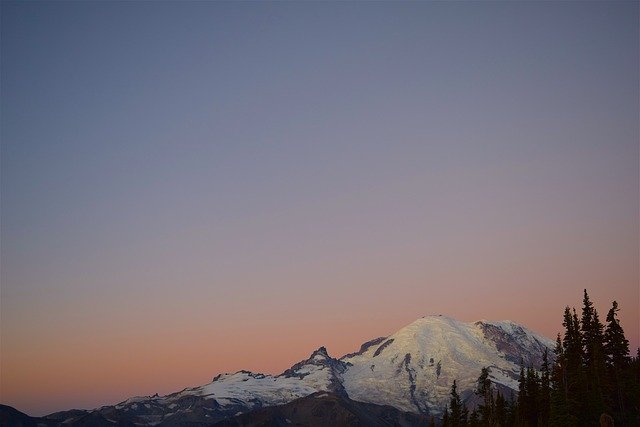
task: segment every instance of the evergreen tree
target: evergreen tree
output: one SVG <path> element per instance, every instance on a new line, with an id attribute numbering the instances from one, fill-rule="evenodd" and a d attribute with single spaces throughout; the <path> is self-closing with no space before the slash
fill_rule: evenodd
<path id="1" fill-rule="evenodd" d="M 607 367 L 617 367 L 618 369 L 622 369 L 629 363 L 629 343 L 624 334 L 624 332 L 617 317 L 617 314 L 619 310 L 617 302 L 613 301 L 612 306 L 607 315 L 606 320 L 607 324 L 604 334 L 604 344 Z"/>
<path id="2" fill-rule="evenodd" d="M 583 355 L 584 359 L 584 365 L 588 367 L 591 354 L 592 331 L 591 328 L 593 320 L 594 308 L 585 288 L 583 298 L 582 318 L 580 323 L 582 334 L 582 345 L 585 350 Z"/>
<path id="3" fill-rule="evenodd" d="M 567 307 L 565 308 L 563 325 L 565 328 L 565 334 L 562 342 L 565 363 L 564 370 L 565 379 L 564 377 L 566 391 L 565 396 L 566 413 L 569 418 L 581 421 L 581 417 L 583 416 L 582 405 L 585 399 L 586 381 L 583 368 L 583 356 L 582 337 L 580 329 L 580 323 L 575 309 L 572 311 Z"/>
<path id="4" fill-rule="evenodd" d="M 551 377 L 550 407 L 549 426 L 564 426 L 568 425 L 568 417 L 567 403 L 568 390 L 566 378 L 566 360 L 564 352 L 564 347 L 559 332 L 556 339 L 556 346 L 554 350 L 556 362 L 553 366 Z"/>
<path id="5" fill-rule="evenodd" d="M 517 417 L 518 411 L 517 404 L 517 400 L 514 398 L 513 391 L 510 396 L 506 406 L 507 411 L 505 426 L 513 426 L 517 425 L 518 418 Z"/>
<path id="6" fill-rule="evenodd" d="M 507 426 L 508 418 L 508 404 L 502 394 L 498 391 L 496 395 L 495 403 L 494 420 L 494 424 L 492 425 L 499 426 Z"/>
<path id="7" fill-rule="evenodd" d="M 540 389 L 538 406 L 539 410 L 538 420 L 540 425 L 549 425 L 549 419 L 551 395 L 550 372 L 550 366 L 548 358 L 548 350 L 545 348 L 543 355 L 541 368 Z"/>
<path id="8" fill-rule="evenodd" d="M 529 367 L 526 373 L 525 386 L 526 392 L 525 421 L 525 425 L 533 427 L 538 426 L 538 416 L 539 410 L 538 406 L 539 396 L 539 377 L 533 367 Z"/>
<path id="9" fill-rule="evenodd" d="M 601 413 L 607 411 L 605 400 L 605 390 L 606 388 L 603 326 L 599 319 L 597 311 L 593 306 L 585 288 L 584 292 L 581 325 L 583 353 L 583 368 L 586 375 L 586 388 L 581 412 L 586 423 L 591 424 L 596 424 Z"/>
<path id="10" fill-rule="evenodd" d="M 466 425 L 467 417 L 466 418 L 467 413 L 466 409 L 462 403 L 459 395 L 457 392 L 457 385 L 456 380 L 454 380 L 451 389 L 450 395 L 451 395 L 449 407 L 450 407 L 450 412 L 449 421 L 451 427 L 460 427 Z"/>
<path id="11" fill-rule="evenodd" d="M 493 397 L 492 384 L 489 378 L 489 369 L 485 367 L 481 369 L 481 374 L 477 381 L 477 387 L 475 393 L 483 399 L 483 404 L 478 405 L 479 419 L 482 425 L 492 426 L 494 422 L 493 417 L 494 402 Z"/>
<path id="12" fill-rule="evenodd" d="M 447 405 L 445 405 L 444 412 L 443 411 L 442 427 L 451 427 L 450 418 L 449 410 Z"/>
<path id="13" fill-rule="evenodd" d="M 527 405 L 528 399 L 527 395 L 526 380 L 525 371 L 522 363 L 518 382 L 518 396 L 516 404 L 516 410 L 517 424 L 523 426 L 527 425 L 527 421 L 528 409 Z"/>
<path id="14" fill-rule="evenodd" d="M 607 324 L 604 333 L 604 353 L 606 368 L 610 381 L 609 401 L 611 402 L 612 412 L 619 421 L 623 420 L 626 408 L 624 395 L 626 391 L 630 391 L 631 388 L 627 377 L 623 374 L 630 362 L 629 353 L 629 344 L 627 339 L 617 317 L 617 313 L 619 310 L 617 302 L 613 301 L 612 306 L 607 315 L 606 320 Z"/>

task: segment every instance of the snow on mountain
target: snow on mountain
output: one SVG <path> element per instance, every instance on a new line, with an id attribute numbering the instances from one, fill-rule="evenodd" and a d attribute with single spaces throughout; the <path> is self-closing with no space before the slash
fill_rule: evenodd
<path id="1" fill-rule="evenodd" d="M 265 407 L 285 404 L 299 398 L 321 391 L 326 391 L 346 396 L 339 376 L 348 367 L 345 363 L 330 357 L 324 347 L 320 347 L 307 359 L 296 364 L 278 376 L 250 372 L 244 370 L 233 373 L 218 374 L 209 384 L 186 389 L 164 396 L 140 396 L 130 398 L 114 406 L 105 406 L 94 411 L 108 420 L 124 420 L 143 425 L 180 425 L 186 422 L 193 424 L 201 423 L 207 425 L 237 415 Z M 56 419 L 66 420 L 72 424 L 81 420 L 86 413 L 70 412 L 54 414 Z"/>
<path id="2" fill-rule="evenodd" d="M 325 348 L 321 347 L 312 354 L 309 359 L 298 363 L 278 376 L 255 374 L 248 371 L 240 371 L 233 374 L 225 374 L 219 375 L 209 384 L 199 387 L 184 390 L 181 394 L 201 396 L 214 399 L 220 404 L 227 402 L 240 403 L 250 408 L 283 404 L 318 391 L 324 391 L 343 392 L 338 376 L 347 367 L 344 363 L 330 357 Z"/>
<path id="3" fill-rule="evenodd" d="M 340 359 L 332 358 L 322 346 L 309 357 L 276 376 L 243 371 L 221 374 L 215 377 L 211 383 L 164 396 L 134 397 L 113 406 L 106 406 L 90 412 L 110 420 L 124 420 L 138 424 L 167 426 L 188 423 L 211 423 L 264 407 L 284 404 L 320 391 L 325 391 L 357 401 L 381 405 L 389 405 L 406 412 L 438 415 L 448 402 L 451 385 L 455 378 L 462 398 L 472 398 L 476 381 L 483 367 L 489 367 L 491 380 L 504 390 L 517 390 L 517 380 L 521 363 L 539 367 L 544 350 L 553 348 L 554 342 L 510 321 L 495 322 L 485 321 L 466 323 L 444 316 L 429 316 L 419 319 L 390 336 L 377 338 L 363 344 L 359 351 L 344 356 Z M 70 411 L 56 414 L 57 419 L 68 419 L 71 423 L 83 413 Z"/>
<path id="4" fill-rule="evenodd" d="M 545 348 L 551 349 L 554 343 L 512 322 L 486 322 L 465 323 L 445 316 L 428 316 L 419 319 L 359 354 L 348 355 L 340 359 L 349 365 L 343 376 L 343 384 L 349 397 L 357 401 L 391 405 L 405 411 L 427 413 L 438 413 L 448 402 L 452 381 L 456 380 L 463 399 L 471 396 L 482 367 L 489 367 L 492 381 L 515 391 L 518 387 L 517 380 L 519 372 L 520 360 L 538 367 Z"/>

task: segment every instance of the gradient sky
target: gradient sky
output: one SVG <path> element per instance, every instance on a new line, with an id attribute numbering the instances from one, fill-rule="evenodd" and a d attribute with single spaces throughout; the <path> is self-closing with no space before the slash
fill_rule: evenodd
<path id="1" fill-rule="evenodd" d="M 639 2 L 422 3 L 7 2 L 1 4 L 1 214 L 1 402 L 35 415 L 73 407 L 90 408 L 140 394 L 166 393 L 208 382 L 218 372 L 248 369 L 276 374 L 324 344 L 334 356 L 356 350 L 363 341 L 390 333 L 426 314 L 444 313 L 462 320 L 512 319 L 552 338 L 560 331 L 563 306 L 581 304 L 582 288 L 588 288 L 603 320 L 613 298 L 620 302 L 622 324 L 635 348 L 639 343 Z"/>

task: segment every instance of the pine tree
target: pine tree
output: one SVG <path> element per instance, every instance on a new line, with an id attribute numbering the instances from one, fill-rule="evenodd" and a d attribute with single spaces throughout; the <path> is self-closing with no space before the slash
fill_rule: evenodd
<path id="1" fill-rule="evenodd" d="M 483 398 L 483 403 L 478 406 L 479 419 L 483 425 L 493 425 L 494 422 L 493 417 L 494 402 L 493 397 L 492 384 L 489 378 L 489 369 L 485 367 L 481 369 L 481 374 L 477 381 L 477 387 L 475 393 Z"/>
<path id="2" fill-rule="evenodd" d="M 551 398 L 550 381 L 550 367 L 548 359 L 548 350 L 545 348 L 543 355 L 541 368 L 540 387 L 538 406 L 539 410 L 538 420 L 540 425 L 549 425 L 550 400 Z"/>
<path id="3" fill-rule="evenodd" d="M 586 382 L 585 397 L 582 412 L 585 422 L 591 424 L 596 422 L 602 412 L 607 410 L 605 402 L 605 369 L 603 325 L 600 322 L 597 311 L 593 306 L 585 288 L 584 292 L 581 325 L 583 354 L 583 367 L 586 374 Z"/>
<path id="4" fill-rule="evenodd" d="M 593 319 L 594 309 L 592 302 L 591 302 L 586 289 L 584 291 L 581 323 L 580 323 L 582 334 L 582 345 L 585 350 L 584 357 L 584 362 L 585 366 L 589 366 L 589 361 L 591 357 L 591 348 L 592 334 L 591 327 Z"/>
<path id="5" fill-rule="evenodd" d="M 583 423 L 584 413 L 582 406 L 585 400 L 586 380 L 583 365 L 583 358 L 582 335 L 580 329 L 580 323 L 575 309 L 571 310 L 566 306 L 564 316 L 565 335 L 562 342 L 565 362 L 566 400 L 566 409 L 568 417 L 576 420 Z"/>
<path id="6" fill-rule="evenodd" d="M 457 392 L 457 385 L 456 380 L 454 380 L 451 389 L 450 395 L 451 395 L 449 407 L 450 407 L 450 414 L 449 421 L 451 427 L 458 427 L 465 426 L 467 421 L 466 414 L 466 409 L 463 405 L 460 398 L 459 394 Z"/>
<path id="7" fill-rule="evenodd" d="M 554 350 L 556 360 L 552 370 L 551 379 L 550 405 L 549 426 L 564 426 L 568 424 L 568 415 L 566 403 L 568 392 L 566 377 L 566 363 L 562 340 L 559 332 L 556 339 L 556 346 Z"/>
<path id="8" fill-rule="evenodd" d="M 495 403 L 494 424 L 492 425 L 499 426 L 507 426 L 508 409 L 508 405 L 503 395 L 498 391 L 496 395 Z"/>
<path id="9" fill-rule="evenodd" d="M 510 393 L 509 399 L 506 406 L 507 411 L 506 421 L 504 425 L 507 426 L 513 426 L 518 425 L 518 420 L 517 416 L 518 414 L 517 401 L 514 397 L 513 391 Z"/>
<path id="10" fill-rule="evenodd" d="M 607 315 L 606 320 L 607 324 L 604 334 L 605 352 L 607 365 L 610 367 L 617 367 L 621 369 L 627 365 L 629 361 L 629 343 L 624 334 L 624 332 L 617 317 L 617 314 L 619 310 L 617 302 L 613 301 L 612 306 Z"/>
<path id="11" fill-rule="evenodd" d="M 617 313 L 619 310 L 617 302 L 613 301 L 612 306 L 607 315 L 606 320 L 607 324 L 604 333 L 604 353 L 606 368 L 611 384 L 609 398 L 612 404 L 613 412 L 620 421 L 625 411 L 625 391 L 628 387 L 624 380 L 623 373 L 629 364 L 629 344 L 627 339 L 617 317 Z"/>
<path id="12" fill-rule="evenodd" d="M 516 411 L 517 421 L 518 425 L 525 426 L 527 425 L 527 421 L 528 409 L 527 405 L 528 399 L 527 395 L 526 380 L 524 366 L 521 361 L 521 366 L 519 378 L 518 383 L 518 396 L 516 406 L 517 410 Z"/>
<path id="13" fill-rule="evenodd" d="M 534 427 L 538 425 L 538 416 L 539 410 L 538 406 L 539 396 L 539 378 L 535 370 L 530 366 L 526 372 L 525 386 L 526 390 L 526 411 L 525 415 L 526 421 L 526 425 Z"/>
<path id="14" fill-rule="evenodd" d="M 448 406 L 445 405 L 442 421 L 442 427 L 449 427 L 451 426 L 450 417 Z"/>

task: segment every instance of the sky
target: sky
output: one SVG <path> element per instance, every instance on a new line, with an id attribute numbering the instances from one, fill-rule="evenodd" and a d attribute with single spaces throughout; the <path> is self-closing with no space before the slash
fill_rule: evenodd
<path id="1" fill-rule="evenodd" d="M 134 395 L 164 394 L 208 382 L 218 373 L 246 369 L 277 374 L 323 345 L 336 357 L 358 349 L 363 341 L 390 334 L 423 315 L 443 313 L 464 321 L 511 319 L 553 339 L 560 330 L 565 305 L 580 307 L 585 287 L 604 320 L 613 299 L 619 301 L 621 323 L 634 348 L 640 344 L 639 289 L 639 2 L 17 2 L 1 2 L 1 178 L 0 401 L 33 415 L 113 404 Z"/>

